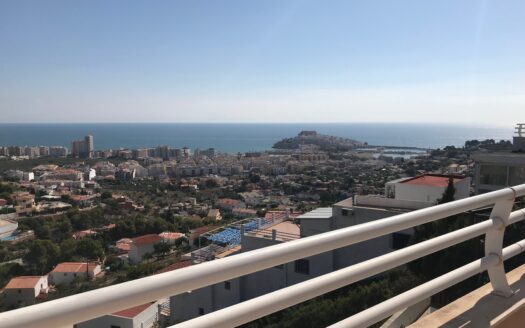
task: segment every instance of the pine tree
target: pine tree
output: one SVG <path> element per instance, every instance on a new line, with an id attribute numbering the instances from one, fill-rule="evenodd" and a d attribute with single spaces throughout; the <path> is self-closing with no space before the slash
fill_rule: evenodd
<path id="1" fill-rule="evenodd" d="M 442 204 L 454 201 L 455 199 L 455 194 L 456 190 L 454 186 L 454 179 L 451 175 L 449 178 L 448 185 L 443 194 L 441 199 L 438 200 L 438 204 Z"/>

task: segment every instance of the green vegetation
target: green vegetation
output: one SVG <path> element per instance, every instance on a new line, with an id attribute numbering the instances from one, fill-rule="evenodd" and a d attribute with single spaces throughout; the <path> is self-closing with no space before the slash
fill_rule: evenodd
<path id="1" fill-rule="evenodd" d="M 11 202 L 11 200 L 10 195 L 17 190 L 16 189 L 12 184 L 4 183 L 0 183 L 0 198 L 3 199 L 7 200 L 10 204 Z"/>
<path id="2" fill-rule="evenodd" d="M 418 278 L 406 270 L 394 270 L 387 273 L 380 278 L 372 279 L 351 285 L 330 293 L 255 321 L 242 326 L 245 328 L 270 327 L 288 328 L 297 327 L 305 328 L 324 327 L 342 320 L 367 308 L 386 300 L 415 286 L 419 283 Z"/>

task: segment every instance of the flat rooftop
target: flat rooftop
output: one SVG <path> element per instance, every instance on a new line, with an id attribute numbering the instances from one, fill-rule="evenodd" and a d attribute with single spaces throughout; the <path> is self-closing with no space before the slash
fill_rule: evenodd
<path id="1" fill-rule="evenodd" d="M 285 242 L 288 241 L 298 239 L 300 238 L 300 225 L 291 221 L 284 221 L 265 228 L 261 230 L 255 230 L 246 234 L 256 237 L 261 238 L 272 239 L 272 230 L 276 230 L 276 240 Z"/>
<path id="2" fill-rule="evenodd" d="M 302 220 L 305 219 L 328 219 L 332 217 L 332 208 L 330 207 L 326 207 L 324 208 L 318 208 L 302 215 L 298 216 L 297 218 Z"/>
<path id="3" fill-rule="evenodd" d="M 263 230 L 270 231 L 275 230 L 279 233 L 295 234 L 299 235 L 300 233 L 300 226 L 297 224 L 290 221 L 284 221 L 282 222 L 277 224 L 266 228 L 266 229 Z"/>
<path id="4" fill-rule="evenodd" d="M 223 252 L 218 252 L 220 253 L 215 254 L 215 258 L 223 258 L 234 254 L 240 251 L 241 249 L 241 245 L 237 245 L 237 246 L 232 247 Z"/>
<path id="5" fill-rule="evenodd" d="M 353 198 L 350 197 L 335 204 L 334 205 L 334 206 L 343 207 L 352 207 L 354 205 L 353 202 Z"/>
<path id="6" fill-rule="evenodd" d="M 476 162 L 489 163 L 501 164 L 514 165 L 518 165 L 520 166 L 525 164 L 525 153 L 515 153 L 508 151 L 501 151 L 497 152 L 481 152 L 473 153 L 472 157 Z"/>

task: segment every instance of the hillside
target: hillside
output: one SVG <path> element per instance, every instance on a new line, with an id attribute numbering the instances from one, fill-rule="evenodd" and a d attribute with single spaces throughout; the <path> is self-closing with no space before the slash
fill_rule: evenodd
<path id="1" fill-rule="evenodd" d="M 330 151 L 344 151 L 364 146 L 366 143 L 350 139 L 320 134 L 315 131 L 301 131 L 296 137 L 290 138 L 286 138 L 272 145 L 274 149 L 298 149 L 302 145 L 313 145 L 318 146 L 321 150 Z"/>

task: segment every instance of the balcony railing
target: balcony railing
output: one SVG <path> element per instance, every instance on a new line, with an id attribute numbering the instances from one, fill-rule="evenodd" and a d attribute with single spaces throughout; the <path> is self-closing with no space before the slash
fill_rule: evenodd
<path id="1" fill-rule="evenodd" d="M 525 250 L 525 239 L 503 249 L 503 239 L 506 226 L 525 219 L 525 210 L 511 211 L 516 197 L 525 196 L 525 184 L 423 209 L 280 244 L 204 263 L 178 270 L 115 285 L 0 314 L 1 327 L 59 327 L 68 326 L 126 308 L 204 287 L 282 264 L 364 241 L 475 209 L 493 206 L 491 214 L 488 220 L 446 234 L 276 291 L 179 324 L 172 327 L 230 327 L 243 324 L 385 271 L 475 237 L 485 235 L 485 257 L 461 267 L 337 323 L 332 327 L 365 327 L 386 318 L 396 311 L 416 303 L 480 272 L 487 271 L 495 293 L 505 296 L 513 293 L 508 283 L 502 262 Z"/>

